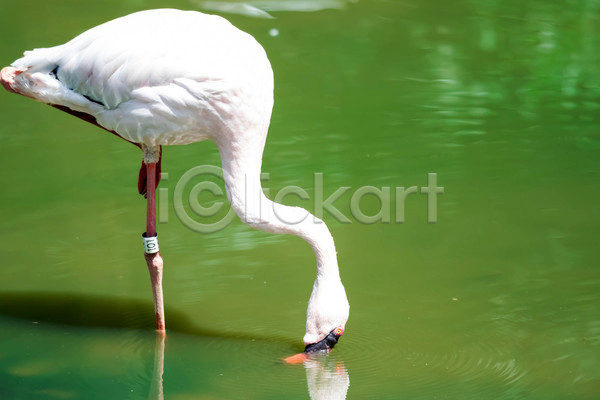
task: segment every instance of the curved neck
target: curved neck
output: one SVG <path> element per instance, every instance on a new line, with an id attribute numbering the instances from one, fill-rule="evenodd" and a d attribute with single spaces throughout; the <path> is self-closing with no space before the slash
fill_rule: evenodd
<path id="1" fill-rule="evenodd" d="M 337 260 L 337 255 L 333 238 L 326 224 L 321 220 L 310 213 L 306 210 L 299 207 L 292 207 L 277 203 L 265 198 L 261 188 L 260 193 L 262 197 L 261 202 L 265 202 L 267 207 L 273 210 L 272 218 L 268 219 L 264 225 L 265 229 L 261 225 L 256 228 L 271 231 L 269 227 L 274 227 L 282 233 L 290 233 L 304 239 L 312 248 L 316 258 L 317 266 L 317 279 L 322 278 L 334 278 L 339 279 L 339 272 Z"/>
<path id="2" fill-rule="evenodd" d="M 285 234 L 292 234 L 300 237 L 310 244 L 315 254 L 317 265 L 317 278 L 339 279 L 339 272 L 334 241 L 325 223 L 303 208 L 288 206 L 274 202 L 266 197 L 263 192 L 260 179 L 260 159 L 253 162 L 234 157 L 220 149 L 223 162 L 223 170 L 227 193 L 232 206 L 243 222 L 257 229 L 272 233 Z"/>

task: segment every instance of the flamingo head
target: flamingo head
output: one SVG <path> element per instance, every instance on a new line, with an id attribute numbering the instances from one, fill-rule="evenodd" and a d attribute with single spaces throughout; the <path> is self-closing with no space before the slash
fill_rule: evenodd
<path id="1" fill-rule="evenodd" d="M 312 353 L 321 351 L 325 351 L 327 352 L 331 350 L 337 343 L 339 339 L 343 333 L 344 329 L 339 327 L 330 332 L 325 338 L 318 342 L 306 345 L 304 352 L 307 353 Z"/>
<path id="2" fill-rule="evenodd" d="M 349 305 L 344 288 L 339 278 L 335 280 L 323 281 L 318 279 L 315 283 L 308 307 L 307 316 L 306 333 L 304 337 L 305 352 L 328 351 L 332 349 L 344 332 L 346 323 L 349 316 Z"/>

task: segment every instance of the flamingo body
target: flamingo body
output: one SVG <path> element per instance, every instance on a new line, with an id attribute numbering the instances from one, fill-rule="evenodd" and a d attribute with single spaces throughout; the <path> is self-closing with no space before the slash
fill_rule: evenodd
<path id="1" fill-rule="evenodd" d="M 302 237 L 312 246 L 317 261 L 317 275 L 308 306 L 305 345 L 324 349 L 335 329 L 336 340 L 343 332 L 350 308 L 340 279 L 334 242 L 325 224 L 302 208 L 285 206 L 274 202 L 264 196 L 260 183 L 262 156 L 273 104 L 273 72 L 264 50 L 252 36 L 239 30 L 223 18 L 192 11 L 162 9 L 139 12 L 107 22 L 89 30 L 62 45 L 30 51 L 0 72 L 2 85 L 8 90 L 57 107 L 94 123 L 141 147 L 149 174 L 154 176 L 156 164 L 160 162 L 160 146 L 190 143 L 210 139 L 216 143 L 221 156 L 227 195 L 234 209 L 243 221 L 252 227 L 274 233 L 288 233 Z M 146 258 L 154 289 L 157 323 L 162 309 L 162 260 L 147 254 Z M 154 235 L 154 182 L 149 190 L 148 232 Z"/>
<path id="2" fill-rule="evenodd" d="M 273 74 L 264 50 L 252 37 L 236 28 L 223 18 L 198 12 L 163 9 L 140 12 L 107 22 L 85 32 L 63 45 L 26 52 L 24 57 L 15 61 L 12 66 L 20 70 L 27 70 L 28 76 L 18 76 L 16 80 L 29 81 L 30 96 L 47 103 L 60 105 L 94 116 L 99 125 L 118 134 L 126 140 L 151 146 L 181 144 L 236 135 L 246 135 L 267 132 L 262 123 L 269 120 L 273 102 Z"/>

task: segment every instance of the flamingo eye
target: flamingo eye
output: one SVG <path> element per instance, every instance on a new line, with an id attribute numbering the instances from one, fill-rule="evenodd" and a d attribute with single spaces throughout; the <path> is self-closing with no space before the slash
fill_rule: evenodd
<path id="1" fill-rule="evenodd" d="M 337 328 L 334 333 L 336 336 L 340 336 L 343 332 L 344 331 L 340 328 Z"/>

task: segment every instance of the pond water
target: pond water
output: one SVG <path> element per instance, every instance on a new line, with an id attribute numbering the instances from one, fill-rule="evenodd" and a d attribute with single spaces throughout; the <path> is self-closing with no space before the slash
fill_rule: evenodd
<path id="1" fill-rule="evenodd" d="M 155 336 L 151 292 L 139 238 L 144 229 L 145 202 L 136 190 L 140 151 L 118 139 L 57 110 L 5 92 L 0 93 L 0 168 L 3 186 L 0 207 L 2 264 L 0 286 L 0 394 L 1 398 L 238 399 L 434 399 L 596 399 L 600 394 L 600 275 L 597 237 L 600 209 L 600 1 L 433 0 L 379 1 L 250 1 L 244 6 L 223 2 L 181 1 L 21 2 L 6 0 L 0 15 L 1 65 L 8 65 L 26 49 L 56 45 L 103 21 L 141 9 L 166 6 L 220 13 L 264 45 L 275 71 L 275 106 L 264 158 L 265 184 L 272 197 L 288 185 L 305 188 L 312 201 L 289 195 L 282 202 L 315 210 L 315 199 L 349 187 L 333 204 L 351 223 L 325 210 L 323 216 L 336 240 L 341 273 L 352 309 L 343 339 L 328 356 L 312 358 L 299 365 L 284 365 L 282 359 L 302 350 L 306 305 L 314 277 L 314 255 L 301 239 L 251 230 L 236 218 L 224 228 L 208 234 L 196 232 L 174 212 L 174 192 L 183 174 L 197 165 L 221 165 L 214 145 L 208 142 L 164 149 L 159 231 L 165 266 L 164 285 L 168 334 L 165 342 Z M 423 192 L 401 197 L 411 187 L 427 187 L 430 172 L 444 189 L 434 209 Z M 223 215 L 203 220 L 186 202 L 185 213 L 198 224 L 218 221 Z M 380 189 L 383 196 L 359 195 L 367 185 Z M 223 200 L 204 194 L 200 200 L 205 205 Z M 324 189 L 315 190 L 315 172 Z"/>

